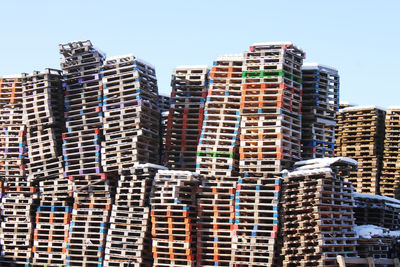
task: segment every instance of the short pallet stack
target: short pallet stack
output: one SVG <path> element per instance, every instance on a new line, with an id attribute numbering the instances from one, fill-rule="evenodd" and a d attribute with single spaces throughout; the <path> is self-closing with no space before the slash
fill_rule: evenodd
<path id="1" fill-rule="evenodd" d="M 275 176 L 271 173 L 266 173 L 261 177 L 252 177 L 246 174 L 244 178 L 239 179 L 236 189 L 235 198 L 235 218 L 233 228 L 232 259 L 232 266 L 275 266 L 277 263 L 278 232 L 280 231 L 278 218 L 279 214 L 280 184 L 280 178 Z"/>
<path id="2" fill-rule="evenodd" d="M 359 257 L 364 258 L 370 257 L 376 259 L 392 259 L 400 257 L 400 245 L 398 241 L 398 231 L 391 231 L 390 229 L 374 225 L 361 225 L 355 227 L 358 234 L 358 243 L 357 250 Z"/>
<path id="3" fill-rule="evenodd" d="M 188 266 L 192 267 L 196 266 L 196 242 L 197 238 L 196 231 L 197 205 L 196 194 L 199 182 L 199 176 L 195 173 L 184 171 L 159 170 L 153 184 L 151 196 L 152 243 L 154 261 L 153 266 L 157 267 L 166 266 L 172 267 L 181 266 Z"/>
<path id="4" fill-rule="evenodd" d="M 385 125 L 386 132 L 384 144 L 384 150 L 383 165 L 382 174 L 380 178 L 380 194 L 384 196 L 400 199 L 400 153 L 399 149 L 400 141 L 400 106 L 394 106 L 388 108 L 386 112 Z"/>
<path id="5" fill-rule="evenodd" d="M 357 238 L 354 229 L 354 219 L 353 210 L 354 204 L 352 184 L 344 179 L 348 174 L 350 169 L 356 167 L 356 161 L 345 158 L 332 158 L 299 162 L 297 170 L 284 175 L 282 204 L 283 208 L 283 245 L 282 254 L 284 255 L 283 266 L 293 267 L 302 266 L 337 266 L 336 255 L 351 257 L 357 256 L 356 248 Z"/>
<path id="6" fill-rule="evenodd" d="M 158 95 L 158 105 L 160 109 L 161 112 L 168 111 L 169 111 L 171 102 L 171 98 L 169 96 L 161 95 L 162 94 Z"/>
<path id="7" fill-rule="evenodd" d="M 339 78 L 338 71 L 330 67 L 314 63 L 305 63 L 302 68 L 303 84 L 302 113 L 302 158 L 305 159 L 328 157 L 334 156 L 335 124 L 335 119 L 337 111 L 339 107 Z"/>
<path id="8" fill-rule="evenodd" d="M 203 121 L 205 100 L 207 95 L 208 81 L 208 70 L 207 66 L 184 66 L 175 68 L 172 78 L 171 106 L 169 112 L 166 142 L 166 153 L 164 163 L 170 169 L 179 170 L 196 171 L 196 158 L 197 148 L 201 132 Z"/>
<path id="9" fill-rule="evenodd" d="M 128 170 L 123 170 L 119 179 L 115 197 L 115 202 L 112 208 L 105 252 L 104 267 L 111 267 L 140 266 L 152 267 L 152 242 L 151 237 L 150 198 L 150 193 L 153 179 L 158 170 L 167 168 L 158 165 L 150 164 L 139 164 Z"/>
<path id="10" fill-rule="evenodd" d="M 63 177 L 62 153 L 61 148 L 62 144 L 61 133 L 64 128 L 63 114 L 64 92 L 62 88 L 61 72 L 53 69 L 47 69 L 43 72 L 36 71 L 31 74 L 23 74 L 24 116 L 27 127 L 27 139 L 29 162 L 27 169 L 29 179 L 32 183 L 39 184 L 40 194 L 40 202 L 36 214 L 36 225 L 34 233 L 33 258 L 33 266 L 58 266 L 66 264 L 66 249 L 71 211 L 71 205 L 69 197 L 69 181 Z"/>
<path id="11" fill-rule="evenodd" d="M 197 157 L 196 172 L 205 175 L 210 175 L 216 178 L 233 177 L 239 175 L 239 155 L 238 151 L 239 141 L 240 114 L 239 113 L 241 97 L 242 68 L 243 60 L 243 56 L 239 55 L 218 57 L 214 62 L 213 67 L 210 73 L 210 83 L 206 100 L 203 125 L 197 150 Z"/>
<path id="12" fill-rule="evenodd" d="M 242 178 L 237 185 L 235 201 L 235 220 L 232 265 L 237 266 L 274 266 L 276 260 L 277 250 L 278 225 L 280 186 L 280 178 L 274 178 L 274 174 L 292 165 L 293 161 L 300 158 L 301 116 L 301 67 L 304 53 L 291 43 L 260 43 L 250 47 L 250 51 L 245 52 L 242 77 L 242 95 L 240 108 L 241 120 L 240 149 L 240 173 Z"/>
<path id="13" fill-rule="evenodd" d="M 359 238 L 358 243 L 357 250 L 359 257 L 364 258 L 373 257 L 371 258 L 380 259 L 384 258 L 388 259 L 397 258 L 398 256 L 392 254 L 393 247 L 395 247 L 397 242 L 396 241 L 397 238 L 389 237 L 387 236 L 387 232 L 383 232 L 383 235 L 374 234 L 369 238 Z"/>
<path id="14" fill-rule="evenodd" d="M 233 181 L 214 180 L 207 176 L 208 179 L 204 179 L 199 187 L 198 198 L 197 247 L 197 266 L 230 266 L 232 259 L 232 243 L 234 238 L 233 234 L 235 218 L 235 195 L 237 182 Z"/>
<path id="15" fill-rule="evenodd" d="M 357 225 L 373 225 L 386 228 L 392 230 L 400 230 L 400 201 L 396 199 L 388 197 L 366 194 L 354 193 L 355 205 L 354 210 L 356 222 Z"/>
<path id="16" fill-rule="evenodd" d="M 341 139 L 341 146 L 335 148 L 335 155 L 340 156 L 349 157 L 358 161 L 358 170 L 353 172 L 347 179 L 352 182 L 356 192 L 363 193 L 378 194 L 379 190 L 379 178 L 381 175 L 382 166 L 383 148 L 385 136 L 385 127 L 384 125 L 385 111 L 373 106 L 359 106 L 357 107 L 348 107 L 340 110 L 342 122 L 340 122 L 342 132 L 337 133 Z"/>
<path id="17" fill-rule="evenodd" d="M 76 175 L 68 177 L 73 183 L 73 192 L 74 202 L 69 230 L 67 250 L 67 262 L 66 266 L 103 266 L 104 254 L 106 243 L 106 237 L 110 218 L 111 208 L 114 201 L 115 189 L 117 177 L 105 174 L 93 174 L 89 175 Z"/>
<path id="18" fill-rule="evenodd" d="M 160 113 L 157 102 L 158 96 L 157 82 L 154 67 L 146 63 L 132 55 L 107 58 L 102 66 L 101 73 L 104 95 L 103 107 L 104 115 L 104 134 L 105 140 L 102 144 L 102 164 L 104 171 L 108 172 L 131 167 L 135 163 L 146 163 L 148 162 L 158 164 L 160 160 L 159 151 L 160 142 L 159 138 L 160 120 Z"/>
<path id="19" fill-rule="evenodd" d="M 0 231 L 1 240 L 0 241 L 2 250 L 0 260 L 1 266 L 13 266 L 13 264 L 17 264 L 21 266 L 29 266 L 32 256 L 32 251 L 34 212 L 36 202 L 34 197 L 38 188 L 28 178 L 26 174 L 27 153 L 26 130 L 23 118 L 23 89 L 20 77 L 6 77 L 0 79 L 0 159 L 0 177 L 4 194 L 1 199 L 1 208 L 2 219 Z"/>

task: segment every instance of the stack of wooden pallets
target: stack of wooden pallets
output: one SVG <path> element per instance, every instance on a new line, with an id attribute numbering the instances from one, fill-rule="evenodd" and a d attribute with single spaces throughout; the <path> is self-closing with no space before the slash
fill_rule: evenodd
<path id="1" fill-rule="evenodd" d="M 360 258 L 365 258 L 371 257 L 377 259 L 391 259 L 399 256 L 392 255 L 391 251 L 396 244 L 396 242 L 393 237 L 387 237 L 385 232 L 383 235 L 375 234 L 369 238 L 359 238 L 358 242 L 357 251 Z"/>
<path id="2" fill-rule="evenodd" d="M 104 257 L 104 253 L 109 220 L 110 220 L 111 207 L 114 201 L 115 188 L 116 184 L 116 177 L 104 174 L 93 174 L 89 175 L 76 175 L 68 177 L 73 183 L 73 195 L 74 201 L 71 220 L 69 229 L 68 244 L 66 250 L 67 260 L 67 266 L 102 266 Z"/>
<path id="3" fill-rule="evenodd" d="M 237 182 L 227 180 L 212 180 L 209 175 L 206 179 L 202 180 L 200 187 L 199 185 L 198 199 L 197 246 L 197 266 L 230 266 L 232 258 L 233 229 L 235 217 L 235 195 Z"/>
<path id="4" fill-rule="evenodd" d="M 299 49 L 291 43 L 259 43 L 250 47 L 250 51 L 245 52 L 243 70 L 241 109 L 240 166 L 242 172 L 269 172 L 279 171 L 283 168 L 290 168 L 292 163 L 300 158 L 301 154 L 300 142 L 301 138 L 301 102 L 302 76 L 301 69 L 304 52 Z"/>
<path id="5" fill-rule="evenodd" d="M 152 248 L 151 231 L 150 208 L 150 193 L 153 179 L 158 170 L 167 168 L 158 165 L 150 164 L 139 164 L 130 169 L 121 171 L 121 174 L 116 191 L 115 202 L 113 205 L 110 220 L 110 226 L 108 230 L 107 241 L 105 252 L 104 266 L 114 267 L 137 266 L 152 266 Z"/>
<path id="6" fill-rule="evenodd" d="M 339 76 L 337 70 L 327 66 L 316 63 L 305 63 L 302 68 L 303 83 L 302 108 L 302 158 L 305 159 L 328 157 L 334 156 L 335 124 L 336 113 L 339 108 Z"/>
<path id="7" fill-rule="evenodd" d="M 360 225 L 355 227 L 356 231 L 358 235 L 358 240 L 357 251 L 359 256 L 363 258 L 384 259 L 392 259 L 400 257 L 400 246 L 398 240 L 398 231 L 392 231 L 387 228 L 370 224 L 368 225 Z"/>
<path id="8" fill-rule="evenodd" d="M 166 142 L 166 153 L 164 162 L 170 169 L 179 170 L 196 171 L 196 158 L 197 148 L 202 128 L 204 112 L 204 108 L 208 85 L 208 70 L 207 66 L 199 65 L 201 66 L 183 66 L 175 68 L 172 78 L 171 106 L 169 112 Z"/>
<path id="9" fill-rule="evenodd" d="M 197 206 L 196 194 L 199 182 L 199 178 L 198 174 L 186 171 L 181 171 L 159 170 L 154 180 L 151 195 L 152 242 L 154 266 L 196 266 L 196 243 L 197 239 L 196 232 Z"/>
<path id="10" fill-rule="evenodd" d="M 280 181 L 279 177 L 275 177 L 272 173 L 266 174 L 259 178 L 245 176 L 244 178 L 240 178 L 237 184 L 235 196 L 235 213 L 233 229 L 232 258 L 232 263 L 236 266 L 246 266 L 247 264 L 253 266 L 275 266 L 276 262 L 278 240 L 279 224 L 278 218 L 279 214 Z"/>
<path id="11" fill-rule="evenodd" d="M 232 258 L 232 250 L 235 203 L 234 199 L 239 172 L 239 157 L 238 153 L 239 139 L 240 116 L 239 112 L 241 96 L 241 90 L 243 55 L 229 55 L 219 57 L 214 61 L 210 76 L 210 83 L 206 100 L 203 125 L 197 150 L 197 157 L 196 172 L 204 177 L 199 187 L 198 196 L 197 248 L 197 266 L 230 266 Z"/>
<path id="12" fill-rule="evenodd" d="M 346 158 L 326 158 L 303 161 L 296 163 L 297 169 L 284 175 L 282 203 L 282 215 L 283 227 L 282 231 L 283 243 L 282 255 L 284 255 L 283 266 L 337 266 L 336 260 L 337 254 L 349 257 L 356 256 L 357 237 L 354 228 L 354 217 L 353 212 L 354 202 L 352 184 L 345 179 L 351 169 L 357 165 L 356 161 Z"/>
<path id="13" fill-rule="evenodd" d="M 357 251 L 360 257 L 387 258 L 394 258 L 400 256 L 400 246 L 398 243 L 398 230 L 400 230 L 400 200 L 389 197 L 376 195 L 355 193 L 354 194 L 355 205 L 354 210 L 355 222 L 358 227 L 356 228 L 358 231 L 358 242 Z"/>
<path id="14" fill-rule="evenodd" d="M 242 68 L 243 60 L 243 56 L 239 55 L 232 55 L 219 57 L 214 62 L 210 75 L 210 83 L 204 111 L 204 118 L 203 125 L 197 150 L 197 157 L 196 172 L 205 175 L 210 175 L 216 178 L 238 176 L 239 172 L 239 156 L 238 152 L 239 140 L 240 115 L 239 113 L 241 97 Z"/>
<path id="15" fill-rule="evenodd" d="M 386 135 L 385 133 L 384 150 L 383 165 L 382 174 L 380 178 L 380 194 L 386 196 L 392 197 L 400 200 L 400 154 L 399 150 L 400 140 L 400 106 L 392 106 L 387 109 L 386 114 L 385 123 Z"/>
<path id="16" fill-rule="evenodd" d="M 341 128 L 341 132 L 336 132 L 340 138 L 341 142 L 340 146 L 335 148 L 335 154 L 339 156 L 349 157 L 358 161 L 358 169 L 352 173 L 348 179 L 352 182 L 356 192 L 376 194 L 379 192 L 378 186 L 382 168 L 383 145 L 385 137 L 385 127 L 384 125 L 385 111 L 373 106 L 359 106 L 357 107 L 348 107 L 340 110 L 341 115 L 337 118 L 343 120 L 340 122 Z"/>
<path id="17" fill-rule="evenodd" d="M 31 181 L 56 180 L 63 180 L 62 150 L 61 152 L 62 144 L 61 135 L 64 128 L 64 92 L 62 86 L 62 77 L 61 71 L 53 69 L 47 69 L 43 72 L 35 71 L 30 74 L 22 74 L 23 94 L 24 120 L 27 126 L 27 141 L 29 162 L 27 166 L 27 172 Z M 56 191 L 56 187 L 52 190 Z"/>
<path id="18" fill-rule="evenodd" d="M 68 178 L 72 184 L 73 207 L 66 250 L 66 260 L 67 266 L 101 266 L 103 262 L 104 252 L 109 219 L 115 186 L 116 177 L 102 173 L 101 160 L 101 142 L 103 138 L 102 128 L 103 124 L 103 114 L 102 110 L 103 100 L 103 93 L 100 72 L 104 57 L 101 52 L 95 49 L 90 41 L 78 41 L 60 45 L 60 52 L 64 57 L 60 63 L 64 73 L 65 103 L 66 132 L 63 136 L 63 152 L 65 165 L 64 176 Z"/>
<path id="19" fill-rule="evenodd" d="M 355 205 L 354 209 L 356 222 L 357 225 L 374 225 L 390 229 L 391 230 L 400 230 L 400 201 L 393 198 L 375 195 L 354 193 L 354 197 L 355 201 Z"/>
<path id="20" fill-rule="evenodd" d="M 62 88 L 61 71 L 51 69 L 47 69 L 43 72 L 36 71 L 31 74 L 22 74 L 23 92 L 24 118 L 27 125 L 27 141 L 29 161 L 27 170 L 29 181 L 39 185 L 40 195 L 40 202 L 36 214 L 36 226 L 34 231 L 33 258 L 33 266 L 47 265 L 52 266 L 65 265 L 66 256 L 65 256 L 71 210 L 72 209 L 68 191 L 70 189 L 68 180 L 63 177 L 61 132 L 64 128 L 64 119 L 63 101 L 64 93 Z"/>
<path id="21" fill-rule="evenodd" d="M 335 140 L 334 151 L 335 155 L 337 156 L 340 156 L 340 152 L 339 155 L 336 154 L 337 153 L 341 151 L 342 142 L 343 134 L 343 128 L 345 120 L 345 115 L 343 112 L 339 112 L 345 108 L 350 107 L 351 107 L 355 106 L 346 102 L 345 103 L 341 102 L 339 105 L 339 109 L 337 113 L 336 112 L 335 121 L 336 125 L 335 126 Z"/>
<path id="22" fill-rule="evenodd" d="M 168 96 L 162 95 L 160 94 L 158 97 L 158 105 L 161 111 L 161 112 L 168 111 L 169 111 L 171 100 L 172 99 Z"/>
<path id="23" fill-rule="evenodd" d="M 63 200 L 58 197 L 55 200 L 41 199 L 40 204 L 36 212 L 36 226 L 34 232 L 33 259 L 33 266 L 66 266 L 66 253 L 69 230 L 69 226 L 72 208 L 69 201 Z M 50 194 L 45 197 L 50 198 Z"/>
<path id="24" fill-rule="evenodd" d="M 60 45 L 60 53 L 65 57 L 61 61 L 61 66 L 64 74 L 65 104 L 66 132 L 63 137 L 63 151 L 65 166 L 64 176 L 100 173 L 102 173 L 100 151 L 102 136 L 103 116 L 102 112 L 103 94 L 99 73 L 104 57 L 101 53 L 94 48 L 90 41 L 79 41 Z"/>
<path id="25" fill-rule="evenodd" d="M 10 266 L 11 264 L 28 265 L 32 257 L 33 217 L 36 202 L 35 195 L 37 191 L 37 187 L 33 182 L 29 181 L 25 170 L 27 159 L 26 127 L 23 118 L 23 90 L 20 76 L 6 77 L 0 79 L 0 177 L 4 194 L 2 195 L 0 209 L 1 209 L 2 219 L 0 231 L 0 243 L 2 248 L 0 260 L 1 266 Z"/>
<path id="26" fill-rule="evenodd" d="M 160 142 L 159 136 L 160 126 L 160 113 L 157 100 L 158 96 L 157 82 L 154 67 L 132 55 L 112 57 L 106 59 L 101 69 L 102 85 L 104 93 L 103 109 L 104 113 L 104 134 L 105 140 L 102 144 L 102 164 L 104 171 L 108 172 L 131 167 L 135 163 L 144 163 L 148 162 L 158 164 L 160 160 L 159 150 Z"/>
<path id="27" fill-rule="evenodd" d="M 259 43 L 250 47 L 250 51 L 245 52 L 244 56 L 240 110 L 241 120 L 240 147 L 240 170 L 241 178 L 237 186 L 235 201 L 235 217 L 233 251 L 232 263 L 241 266 L 250 264 L 254 266 L 274 266 L 277 252 L 276 247 L 279 228 L 278 224 L 280 185 L 280 179 L 273 176 L 284 168 L 290 167 L 295 160 L 300 158 L 301 116 L 301 69 L 304 53 L 291 43 Z"/>

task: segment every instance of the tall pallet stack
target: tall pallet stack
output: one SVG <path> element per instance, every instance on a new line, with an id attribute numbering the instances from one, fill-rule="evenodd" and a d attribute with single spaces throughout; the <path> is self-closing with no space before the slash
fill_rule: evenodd
<path id="1" fill-rule="evenodd" d="M 345 158 L 332 158 L 330 159 L 321 159 L 299 162 L 296 170 L 284 175 L 282 204 L 283 208 L 283 247 L 282 252 L 283 258 L 283 266 L 337 266 L 336 255 L 352 257 L 357 256 L 356 248 L 357 238 L 354 229 L 354 217 L 353 212 L 354 202 L 352 184 L 345 179 L 350 169 L 356 167 L 356 161 Z"/>
<path id="2" fill-rule="evenodd" d="M 169 112 L 167 132 L 166 143 L 166 153 L 164 163 L 170 169 L 179 170 L 196 171 L 196 158 L 197 148 L 201 132 L 204 115 L 204 108 L 208 85 L 208 67 L 202 66 L 184 66 L 175 68 L 172 77 L 171 106 Z"/>
<path id="3" fill-rule="evenodd" d="M 61 66 L 64 74 L 65 102 L 65 115 L 67 132 L 63 135 L 63 151 L 65 166 L 64 176 L 102 173 L 100 151 L 102 137 L 103 115 L 102 111 L 103 95 L 101 80 L 99 73 L 104 57 L 101 53 L 94 48 L 90 41 L 78 41 L 71 43 L 60 45 L 60 53 L 65 57 L 61 61 Z"/>
<path id="4" fill-rule="evenodd" d="M 385 111 L 373 106 L 359 106 L 357 107 L 348 107 L 340 110 L 341 124 L 341 132 L 337 132 L 341 140 L 341 146 L 335 148 L 335 155 L 340 156 L 349 157 L 358 161 L 358 170 L 353 172 L 348 179 L 352 182 L 356 192 L 361 193 L 379 194 L 379 177 L 381 176 L 384 139 L 385 137 L 385 127 L 384 125 Z"/>
<path id="5" fill-rule="evenodd" d="M 213 67 L 210 73 L 210 83 L 206 100 L 203 125 L 197 150 L 197 157 L 196 172 L 205 175 L 209 175 L 216 178 L 233 177 L 239 175 L 239 156 L 238 152 L 239 141 L 240 113 L 239 113 L 241 97 L 242 70 L 243 60 L 243 56 L 239 55 L 232 55 L 219 57 L 214 62 Z"/>
<path id="6" fill-rule="evenodd" d="M 0 206 L 2 217 L 0 232 L 1 253 L 0 262 L 1 266 L 12 266 L 12 264 L 29 265 L 32 257 L 33 225 L 34 220 L 35 198 L 37 187 L 32 182 L 28 180 L 26 173 L 27 154 L 26 129 L 23 118 L 23 90 L 20 76 L 6 77 L 0 79 L 0 153 L 0 176 L 2 187 L 4 194 L 1 199 L 1 206 Z"/>
<path id="7" fill-rule="evenodd" d="M 335 134 L 335 119 L 337 111 L 339 108 L 339 75 L 336 69 L 316 63 L 305 63 L 302 68 L 303 84 L 302 113 L 302 158 L 305 159 L 328 157 L 334 156 Z"/>
<path id="8" fill-rule="evenodd" d="M 391 106 L 386 111 L 385 124 L 385 128 L 386 132 L 384 144 L 384 150 L 383 165 L 382 174 L 380 178 L 380 194 L 384 196 L 400 199 L 400 153 L 399 149 L 400 139 L 400 106 Z"/>
<path id="9" fill-rule="evenodd" d="M 45 265 L 52 266 L 65 265 L 66 256 L 65 256 L 71 212 L 71 205 L 68 190 L 70 190 L 69 181 L 63 177 L 62 153 L 61 148 L 62 144 L 61 135 L 64 125 L 63 115 L 64 93 L 62 86 L 62 75 L 60 70 L 47 69 L 43 72 L 36 71 L 31 74 L 22 74 L 24 117 L 27 128 L 27 141 L 29 162 L 27 166 L 28 178 L 32 183 L 39 184 L 40 193 L 39 198 L 40 202 L 36 214 L 36 226 L 34 232 L 33 257 L 33 266 Z"/>
<path id="10" fill-rule="evenodd" d="M 60 45 L 60 52 L 65 58 L 60 62 L 64 73 L 65 101 L 65 114 L 67 131 L 63 135 L 63 151 L 65 166 L 64 176 L 72 182 L 73 190 L 73 205 L 72 216 L 70 224 L 67 249 L 67 266 L 101 266 L 103 262 L 108 224 L 115 187 L 115 177 L 102 173 L 101 160 L 100 154 L 101 150 L 103 119 L 102 107 L 103 103 L 103 90 L 101 82 L 100 71 L 104 58 L 102 54 L 94 48 L 90 41 L 79 41 Z"/>
<path id="11" fill-rule="evenodd" d="M 196 228 L 197 211 L 196 194 L 200 177 L 195 173 L 183 171 L 159 170 L 154 180 L 151 196 L 152 243 L 154 261 L 153 266 L 189 266 L 193 267 L 196 266 L 196 239 L 197 241 Z"/>
<path id="12" fill-rule="evenodd" d="M 242 117 L 241 124 L 240 151 L 240 167 L 242 172 L 257 172 L 264 173 L 268 171 L 279 171 L 284 168 L 290 168 L 293 162 L 301 158 L 300 142 L 301 138 L 301 112 L 302 76 L 301 69 L 304 52 L 299 49 L 291 43 L 259 43 L 250 47 L 250 51 L 245 52 L 243 70 L 242 96 L 240 113 Z"/>
<path id="13" fill-rule="evenodd" d="M 158 97 L 157 81 L 154 67 L 148 64 L 132 55 L 107 58 L 102 66 L 101 73 L 104 95 L 103 107 L 104 115 L 104 134 L 105 140 L 102 144 L 102 163 L 104 171 L 108 172 L 131 167 L 135 163 L 144 163 L 148 162 L 158 164 L 160 160 L 159 151 L 160 142 L 159 138 L 160 120 L 160 113 L 157 101 Z"/>
<path id="14" fill-rule="evenodd" d="M 30 179 L 37 182 L 47 180 L 63 180 L 62 149 L 62 132 L 64 129 L 64 92 L 62 86 L 62 76 L 61 71 L 53 69 L 47 69 L 43 72 L 36 71 L 31 74 L 23 74 L 22 80 L 24 92 L 23 91 L 24 120 L 27 126 L 27 135 L 29 163 L 27 166 L 27 171 Z"/>
<path id="15" fill-rule="evenodd" d="M 198 147 L 197 157 L 196 172 L 204 176 L 199 188 L 198 199 L 197 248 L 197 266 L 230 266 L 232 252 L 231 246 L 233 239 L 232 233 L 234 221 L 234 196 L 239 173 L 239 161 L 238 156 L 240 117 L 239 113 L 241 94 L 241 80 L 243 56 L 239 55 L 217 57 L 210 74 L 210 84 L 206 101 L 203 125 Z"/>
<path id="16" fill-rule="evenodd" d="M 158 170 L 167 168 L 158 165 L 150 164 L 138 164 L 128 170 L 123 170 L 119 179 L 115 197 L 115 202 L 112 208 L 105 252 L 104 267 L 143 266 L 152 266 L 152 242 L 151 237 L 150 198 L 150 193 L 153 179 Z"/>
<path id="17" fill-rule="evenodd" d="M 250 51 L 245 52 L 244 58 L 240 113 L 241 117 L 240 152 L 240 173 L 242 178 L 237 185 L 235 201 L 235 217 L 233 251 L 233 264 L 240 266 L 251 264 L 253 266 L 273 266 L 275 262 L 277 239 L 279 229 L 278 224 L 280 185 L 280 179 L 273 174 L 291 166 L 293 161 L 300 158 L 301 116 L 301 69 L 304 53 L 291 43 L 261 43 L 250 46 Z"/>

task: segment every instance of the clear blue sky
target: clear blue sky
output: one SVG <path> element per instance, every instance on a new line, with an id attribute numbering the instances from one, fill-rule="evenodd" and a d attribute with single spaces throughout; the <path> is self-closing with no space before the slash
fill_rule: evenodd
<path id="1" fill-rule="evenodd" d="M 4 0 L 1 5 L 0 26 L 1 31 L 0 46 L 0 76 L 43 69 L 47 67 L 59 68 L 59 59 L 58 44 L 74 40 L 90 40 L 101 50 L 110 56 L 132 53 L 156 66 L 160 93 L 170 93 L 170 76 L 174 67 L 179 65 L 200 64 L 211 65 L 216 56 L 233 53 L 243 53 L 253 42 L 278 41 L 291 41 L 307 53 L 307 62 L 317 62 L 335 67 L 339 70 L 341 77 L 341 100 L 361 105 L 378 105 L 383 107 L 400 104 L 400 56 L 398 50 L 400 35 L 400 0 L 375 1 L 369 0 L 306 1 L 287 0 L 283 1 L 258 0 L 246 1 L 226 0 L 183 1 L 166 0 L 130 1 L 78 0 L 60 1 L 41 0 L 33 1 L 26 0 L 16 1 Z"/>

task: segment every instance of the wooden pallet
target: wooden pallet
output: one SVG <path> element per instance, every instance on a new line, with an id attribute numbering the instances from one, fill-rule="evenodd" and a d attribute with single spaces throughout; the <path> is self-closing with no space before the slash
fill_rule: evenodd
<path id="1" fill-rule="evenodd" d="M 368 265 L 369 267 L 373 267 L 377 265 L 392 265 L 396 267 L 400 266 L 399 260 L 398 258 L 392 259 L 383 259 L 363 258 L 354 258 L 344 257 L 340 255 L 337 256 L 337 261 L 340 267 L 345 267 L 351 265 Z"/>

